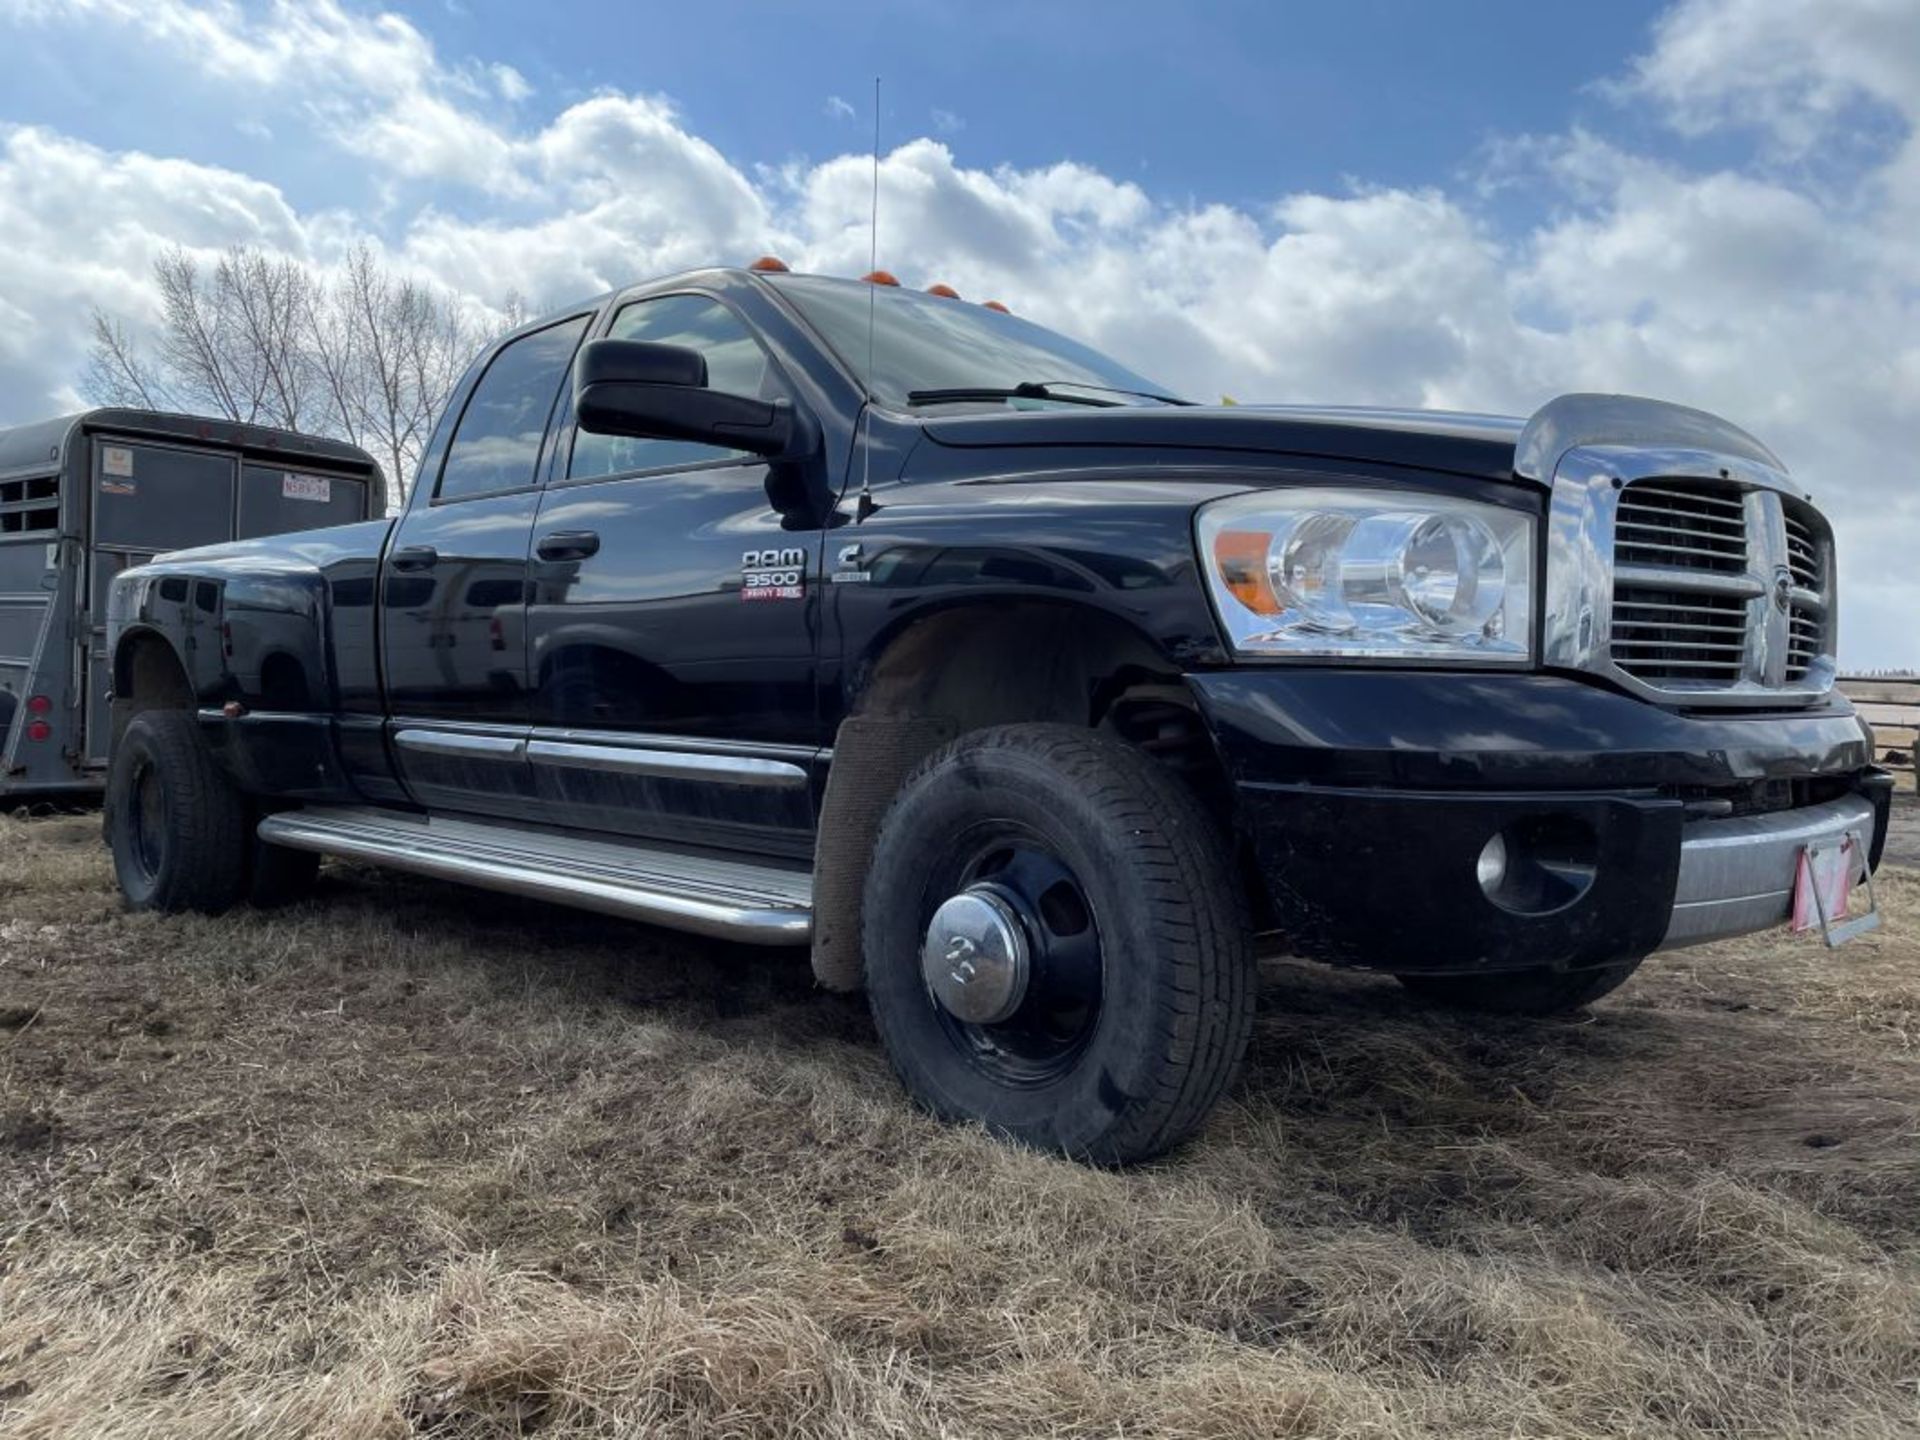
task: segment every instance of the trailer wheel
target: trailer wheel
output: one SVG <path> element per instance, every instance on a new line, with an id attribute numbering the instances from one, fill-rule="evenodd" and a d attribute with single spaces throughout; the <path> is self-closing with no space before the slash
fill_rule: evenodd
<path id="1" fill-rule="evenodd" d="M 1425 1002 L 1441 1007 L 1489 1013 L 1542 1017 L 1574 1011 L 1613 992 L 1633 975 L 1641 963 L 1639 958 L 1615 964 L 1573 971 L 1560 971 L 1544 968 L 1480 975 L 1433 975 L 1403 974 L 1397 977 L 1405 988 Z"/>
<path id="2" fill-rule="evenodd" d="M 935 1114 L 1098 1163 L 1123 1164 L 1170 1149 L 1201 1123 L 1235 1076 L 1250 1036 L 1256 987 L 1245 901 L 1219 829 L 1181 781 L 1120 741 L 1062 725 L 1022 724 L 975 732 L 934 753 L 905 784 L 880 827 L 863 901 L 866 985 L 876 1024 L 894 1067 L 912 1095 Z"/>
<path id="3" fill-rule="evenodd" d="M 107 784 L 106 819 L 116 878 L 127 903 L 136 910 L 220 912 L 246 894 L 250 843 L 247 807 L 240 793 L 216 766 L 191 713 L 177 710 L 146 710 L 133 718 L 116 748 Z"/>

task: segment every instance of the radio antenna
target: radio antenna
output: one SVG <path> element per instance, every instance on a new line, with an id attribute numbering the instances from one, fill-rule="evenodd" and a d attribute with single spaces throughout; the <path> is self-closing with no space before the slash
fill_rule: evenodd
<path id="1" fill-rule="evenodd" d="M 873 140 L 871 180 L 869 294 L 866 376 L 867 400 L 863 417 L 865 432 L 862 447 L 862 482 L 856 520 L 865 520 L 874 510 L 870 487 L 871 442 L 871 422 L 875 402 L 874 377 L 877 292 L 877 233 L 881 131 L 881 77 L 876 76 L 874 82 Z"/>

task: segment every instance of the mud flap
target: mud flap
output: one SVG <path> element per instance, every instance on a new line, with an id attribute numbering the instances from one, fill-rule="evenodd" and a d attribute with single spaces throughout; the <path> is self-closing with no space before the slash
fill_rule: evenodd
<path id="1" fill-rule="evenodd" d="M 850 718 L 839 726 L 820 816 L 813 891 L 814 922 L 811 958 L 815 980 L 825 989 L 849 993 L 862 987 L 863 968 L 861 898 L 879 825 L 904 780 L 925 757 L 957 736 L 958 727 L 947 719 L 879 716 Z"/>

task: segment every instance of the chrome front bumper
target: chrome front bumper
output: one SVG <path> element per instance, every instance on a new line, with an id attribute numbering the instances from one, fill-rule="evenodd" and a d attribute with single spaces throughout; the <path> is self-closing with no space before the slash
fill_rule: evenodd
<path id="1" fill-rule="evenodd" d="M 1875 814 L 1873 803 L 1857 794 L 1819 805 L 1767 814 L 1693 823 L 1684 832 L 1678 881 L 1669 926 L 1660 947 L 1664 950 L 1749 933 L 1784 923 L 1790 918 L 1798 857 L 1808 844 L 1824 841 L 1838 842 L 1851 831 L 1864 852 L 1874 840 Z"/>

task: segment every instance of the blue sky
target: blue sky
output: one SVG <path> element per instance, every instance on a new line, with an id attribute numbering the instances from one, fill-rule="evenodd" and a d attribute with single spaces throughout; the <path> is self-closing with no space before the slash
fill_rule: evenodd
<path id="1" fill-rule="evenodd" d="M 1920 664 L 1920 493 L 1913 458 L 1920 413 L 1920 0 L 1674 0 L 1147 4 L 847 3 L 508 4 L 501 0 L 0 0 L 0 423 L 77 405 L 89 312 L 99 306 L 140 332 L 156 318 L 150 264 L 170 244 L 208 255 L 237 242 L 288 254 L 324 277 L 356 242 L 485 311 L 516 295 L 538 308 L 661 271 L 776 251 L 804 267 L 851 274 L 865 269 L 872 77 L 884 76 L 881 261 L 912 284 L 943 280 L 1106 347 L 1135 369 L 1194 395 L 1529 411 L 1555 394 L 1584 388 L 1656 395 L 1723 413 L 1779 450 L 1835 518 L 1843 549 L 1843 659 L 1856 666 Z"/>
<path id="2" fill-rule="evenodd" d="M 827 157 L 871 143 L 873 77 L 882 76 L 883 143 L 935 135 L 971 164 L 1030 168 L 1075 159 L 1174 202 L 1215 201 L 1256 209 L 1289 190 L 1335 190 L 1358 178 L 1375 185 L 1421 185 L 1459 175 L 1505 136 L 1561 131 L 1577 123 L 1631 124 L 1631 112 L 1595 94 L 1594 79 L 1619 72 L 1642 49 L 1661 6 L 1653 0 L 1561 5 L 1522 0 L 1464 0 L 1448 6 L 1380 0 L 1293 4 L 1241 0 L 1186 7 L 1163 3 L 958 4 L 935 0 L 806 6 L 724 0 L 696 5 L 584 0 L 541 6 L 495 0 L 434 1 L 381 7 L 409 18 L 444 56 L 511 64 L 549 106 L 609 88 L 671 97 L 689 127 L 745 167 Z M 258 158 L 259 138 L 236 127 L 230 96 L 185 87 L 162 104 L 128 104 L 127 78 L 161 90 L 173 61 L 136 30 L 117 30 L 39 26 L 19 32 L 6 105 L 10 118 L 45 123 L 111 148 L 137 147 L 245 169 Z M 310 205 L 353 201 L 362 185 L 316 150 L 279 159 L 286 190 Z M 1655 146 L 1681 143 L 1659 127 L 1635 127 Z M 297 148 L 298 138 L 275 133 L 277 149 Z"/>

